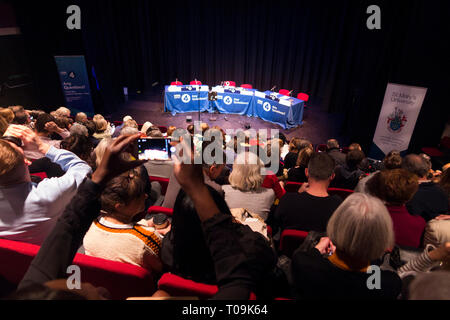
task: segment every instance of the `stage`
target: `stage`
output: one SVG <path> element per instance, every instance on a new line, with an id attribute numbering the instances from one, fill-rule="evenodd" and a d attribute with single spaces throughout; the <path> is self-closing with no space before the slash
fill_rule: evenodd
<path id="1" fill-rule="evenodd" d="M 314 144 L 326 143 L 329 138 L 335 138 L 344 143 L 349 143 L 345 138 L 340 136 L 340 133 L 343 120 L 343 115 L 337 114 L 330 114 L 321 110 L 319 106 L 308 104 L 304 112 L 304 122 L 301 127 L 285 130 L 279 126 L 255 117 L 250 117 L 239 115 L 212 113 L 205 112 L 200 114 L 201 121 L 209 124 L 210 127 L 214 126 L 218 126 L 224 129 L 245 129 L 246 125 L 256 130 L 261 129 L 277 129 L 289 139 L 293 137 L 304 137 L 310 140 Z M 110 115 L 110 121 L 121 121 L 125 115 L 130 115 L 140 124 L 149 121 L 156 125 L 169 126 L 174 126 L 178 128 L 186 128 L 189 124 L 186 120 L 187 116 L 191 116 L 193 121 L 198 121 L 198 113 L 184 113 L 173 116 L 168 112 L 164 112 L 164 89 L 162 89 L 140 94 L 133 94 L 128 97 L 128 101 L 122 104 L 118 111 Z"/>

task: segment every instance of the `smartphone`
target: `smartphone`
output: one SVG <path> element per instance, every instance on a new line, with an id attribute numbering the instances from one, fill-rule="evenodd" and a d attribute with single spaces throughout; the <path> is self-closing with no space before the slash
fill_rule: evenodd
<path id="1" fill-rule="evenodd" d="M 138 139 L 138 150 L 139 160 L 171 160 L 171 155 L 173 151 L 173 147 L 170 144 L 172 139 L 168 138 L 146 138 L 144 139 Z"/>

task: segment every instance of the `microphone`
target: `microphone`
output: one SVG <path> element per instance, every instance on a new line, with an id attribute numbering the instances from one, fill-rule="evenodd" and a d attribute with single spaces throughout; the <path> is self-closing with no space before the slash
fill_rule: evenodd
<path id="1" fill-rule="evenodd" d="M 270 91 L 272 91 L 273 92 L 276 88 L 278 86 L 274 86 Z"/>
<path id="2" fill-rule="evenodd" d="M 292 93 L 295 91 L 293 90 L 289 92 L 289 96 L 292 96 Z"/>

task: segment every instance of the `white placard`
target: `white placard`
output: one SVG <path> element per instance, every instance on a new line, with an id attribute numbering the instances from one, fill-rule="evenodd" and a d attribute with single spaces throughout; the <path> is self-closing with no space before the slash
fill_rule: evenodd
<path id="1" fill-rule="evenodd" d="M 427 88 L 408 86 L 389 83 L 387 87 L 385 96 L 373 142 L 386 154 L 393 150 L 404 151 L 408 149 L 413 132 L 427 92 Z"/>

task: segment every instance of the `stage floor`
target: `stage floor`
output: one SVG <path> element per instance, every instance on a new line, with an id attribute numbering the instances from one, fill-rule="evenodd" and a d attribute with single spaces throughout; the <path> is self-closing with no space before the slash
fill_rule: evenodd
<path id="1" fill-rule="evenodd" d="M 304 121 L 303 126 L 287 130 L 282 129 L 280 126 L 256 118 L 238 115 L 201 113 L 200 117 L 202 122 L 208 123 L 210 127 L 215 126 L 219 126 L 224 129 L 244 129 L 247 124 L 253 129 L 278 129 L 289 139 L 293 137 L 303 137 L 308 139 L 314 144 L 326 143 L 329 138 L 335 138 L 346 144 L 346 139 L 340 136 L 341 127 L 343 120 L 343 116 L 338 114 L 330 114 L 320 110 L 320 106 L 308 105 L 304 112 Z M 139 123 L 143 123 L 149 121 L 156 125 L 169 126 L 174 126 L 178 128 L 186 128 L 189 124 L 186 120 L 186 116 L 191 116 L 193 121 L 198 121 L 198 113 L 177 114 L 176 116 L 164 112 L 164 101 L 163 92 L 159 93 L 155 93 L 137 94 L 129 97 L 128 101 L 121 106 L 118 111 L 111 115 L 111 120 L 121 121 L 125 115 L 130 115 Z"/>

